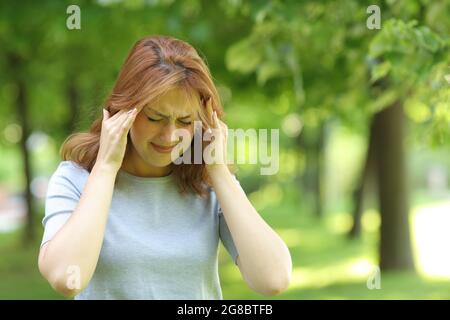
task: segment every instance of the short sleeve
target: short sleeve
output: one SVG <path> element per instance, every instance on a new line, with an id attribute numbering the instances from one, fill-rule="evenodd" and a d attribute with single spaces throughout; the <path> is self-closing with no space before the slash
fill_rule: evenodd
<path id="1" fill-rule="evenodd" d="M 219 222 L 219 228 L 220 238 L 224 246 L 232 258 L 235 264 L 236 265 L 237 265 L 237 261 L 238 253 L 227 224 L 221 208 L 219 202 L 218 206 Z M 243 189 L 242 188 L 239 182 L 235 176 L 233 175 L 235 181 L 241 189 Z"/>
<path id="2" fill-rule="evenodd" d="M 80 199 L 83 188 L 89 175 L 88 171 L 79 166 L 71 161 L 62 161 L 51 177 L 48 184 L 45 203 L 45 215 L 42 221 L 42 224 L 44 228 L 44 233 L 41 246 L 53 238 L 53 237 L 61 228 L 69 218 L 75 209 Z"/>

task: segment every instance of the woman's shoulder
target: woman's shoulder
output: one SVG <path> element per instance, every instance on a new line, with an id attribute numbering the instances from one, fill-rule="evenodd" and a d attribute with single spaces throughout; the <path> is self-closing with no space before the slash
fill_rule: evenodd
<path id="1" fill-rule="evenodd" d="M 59 173 L 67 175 L 73 175 L 71 174 L 80 175 L 89 175 L 89 172 L 83 167 L 79 164 L 73 161 L 69 160 L 64 160 L 59 163 L 59 164 L 55 172 L 55 173 Z"/>
<path id="2" fill-rule="evenodd" d="M 69 160 L 64 160 L 59 163 L 50 180 L 52 182 L 59 183 L 63 182 L 64 183 L 69 183 L 73 184 L 77 187 L 82 187 L 86 181 L 89 175 L 89 171 L 84 168 L 80 165 L 73 161 Z"/>

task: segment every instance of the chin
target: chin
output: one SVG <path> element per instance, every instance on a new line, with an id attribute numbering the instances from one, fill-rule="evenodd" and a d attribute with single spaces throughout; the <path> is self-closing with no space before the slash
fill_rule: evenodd
<path id="1" fill-rule="evenodd" d="M 163 154 L 165 155 L 157 154 L 153 154 L 153 153 L 147 155 L 145 161 L 148 165 L 156 167 L 165 167 L 171 164 L 172 163 L 170 154 Z"/>

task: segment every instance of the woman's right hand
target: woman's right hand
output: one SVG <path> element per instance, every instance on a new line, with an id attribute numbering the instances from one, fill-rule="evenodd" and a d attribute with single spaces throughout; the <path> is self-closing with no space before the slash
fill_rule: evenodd
<path id="1" fill-rule="evenodd" d="M 103 116 L 99 149 L 96 161 L 96 165 L 106 166 L 117 172 L 121 167 L 125 153 L 128 133 L 133 123 L 138 112 L 136 108 L 129 111 L 122 110 L 111 116 L 107 110 L 103 109 Z"/>

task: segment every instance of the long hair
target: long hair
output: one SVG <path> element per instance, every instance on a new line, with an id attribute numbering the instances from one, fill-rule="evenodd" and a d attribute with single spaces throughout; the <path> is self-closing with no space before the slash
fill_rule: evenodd
<path id="1" fill-rule="evenodd" d="M 129 53 L 122 67 L 112 92 L 106 100 L 104 108 L 108 110 L 111 116 L 121 110 L 130 110 L 135 107 L 139 110 L 151 101 L 173 88 L 184 88 L 190 96 L 194 95 L 202 103 L 198 115 L 202 121 L 212 125 L 206 115 L 205 106 L 207 100 L 211 99 L 212 106 L 220 119 L 224 114 L 219 95 L 213 81 L 209 70 L 206 64 L 191 45 L 181 40 L 167 36 L 150 36 L 137 41 Z M 93 122 L 88 132 L 82 132 L 71 134 L 65 141 L 60 150 L 62 160 L 72 160 L 90 172 L 95 164 L 99 147 L 101 128 L 103 116 Z M 205 169 L 205 165 L 202 158 L 202 164 L 184 164 L 176 165 L 172 164 L 173 173 L 182 194 L 191 191 L 201 196 L 205 196 L 207 192 L 207 187 L 212 185 Z M 132 143 L 128 135 L 127 148 Z"/>

